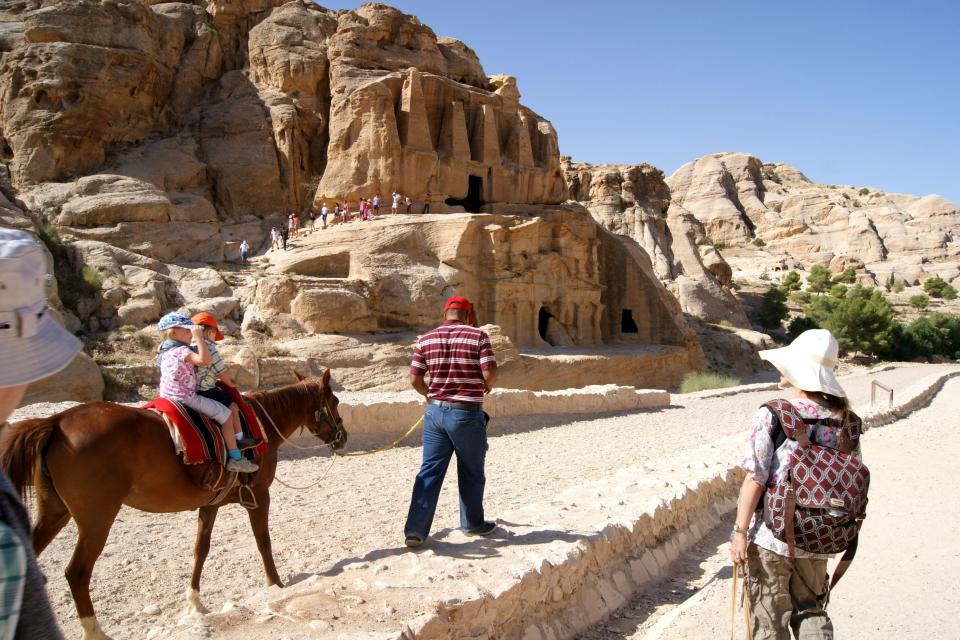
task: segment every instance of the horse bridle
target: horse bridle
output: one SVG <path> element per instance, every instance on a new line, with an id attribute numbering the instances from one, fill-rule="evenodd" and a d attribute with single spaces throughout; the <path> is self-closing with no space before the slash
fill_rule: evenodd
<path id="1" fill-rule="evenodd" d="M 321 409 L 315 411 L 315 418 L 317 430 L 314 434 L 319 437 L 323 424 L 326 423 L 330 428 L 333 433 L 333 439 L 327 443 L 332 446 L 338 444 L 343 440 L 345 432 L 343 425 L 343 420 L 338 416 L 335 420 L 332 409 L 330 407 L 330 398 L 323 398 Z"/>

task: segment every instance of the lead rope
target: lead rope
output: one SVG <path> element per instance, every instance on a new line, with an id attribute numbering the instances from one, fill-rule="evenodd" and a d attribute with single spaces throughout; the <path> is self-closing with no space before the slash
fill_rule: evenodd
<path id="1" fill-rule="evenodd" d="M 254 398 L 249 398 L 258 406 L 282 441 L 296 449 L 311 451 L 328 447 L 334 443 L 325 443 L 322 445 L 311 447 L 300 447 L 292 443 L 284 436 L 275 423 L 270 415 L 259 401 Z M 306 486 L 300 487 L 289 484 L 285 482 L 275 474 L 274 479 L 280 484 L 290 489 L 300 491 L 308 490 L 317 486 L 323 481 L 332 468 L 336 458 L 331 456 L 331 461 L 327 468 L 317 481 Z"/>
<path id="2" fill-rule="evenodd" d="M 746 628 L 746 636 L 747 640 L 753 640 L 752 625 L 752 615 L 749 595 L 747 593 L 747 570 L 745 566 L 742 571 L 741 608 L 744 608 L 744 616 Z M 731 626 L 730 639 L 735 640 L 737 598 L 737 587 L 738 575 L 741 571 L 740 564 L 734 564 L 733 569 L 731 606 Z"/>

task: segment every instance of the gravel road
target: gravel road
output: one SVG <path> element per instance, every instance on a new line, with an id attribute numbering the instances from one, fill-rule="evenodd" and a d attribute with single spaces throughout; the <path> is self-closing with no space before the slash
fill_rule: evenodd
<path id="1" fill-rule="evenodd" d="M 756 406 L 781 394 L 772 390 L 703 400 L 675 395 L 669 408 L 600 416 L 532 416 L 491 422 L 486 508 L 490 516 L 528 503 L 546 501 L 559 491 L 578 483 L 610 477 L 619 468 L 675 455 L 718 438 L 745 430 Z M 419 465 L 420 449 L 417 443 L 375 455 L 331 461 L 330 457 L 289 450 L 282 452 L 278 476 L 292 485 L 308 485 L 332 468 L 318 488 L 298 492 L 274 484 L 271 523 L 274 552 L 281 575 L 288 580 L 319 572 L 373 550 L 400 545 L 412 482 Z M 118 639 L 151 637 L 173 625 L 183 607 L 183 594 L 191 568 L 195 518 L 192 512 L 164 516 L 122 509 L 93 575 L 92 594 L 105 630 Z M 203 601 L 215 611 L 228 600 L 241 601 L 264 585 L 260 560 L 242 508 L 232 505 L 223 509 L 217 522 L 202 586 Z M 41 557 L 54 607 L 68 636 L 77 635 L 79 627 L 69 590 L 62 573 L 73 548 L 77 530 L 71 522 Z M 874 377 L 895 389 L 904 390 L 920 378 L 951 367 L 943 365 L 916 365 L 871 374 L 863 372 L 842 379 L 856 405 L 869 399 L 869 380 Z M 441 498 L 434 527 L 457 526 L 455 470 L 451 467 Z M 37 405 L 18 412 L 19 418 L 51 410 Z M 917 497 L 938 495 L 931 481 Z M 908 517 L 903 518 L 904 525 L 923 530 Z M 876 504 L 871 511 L 879 516 L 882 507 Z M 854 589 L 854 577 L 846 588 Z"/>
<path id="2" fill-rule="evenodd" d="M 952 540 L 960 525 L 960 503 L 953 494 L 951 481 L 960 452 L 960 432 L 956 416 L 960 414 L 960 379 L 948 382 L 930 405 L 901 420 L 868 433 L 863 444 L 864 457 L 871 471 L 870 502 L 855 561 L 834 592 L 829 609 L 837 637 L 846 640 L 899 639 L 954 640 L 960 636 L 955 625 L 955 614 L 960 608 L 960 592 L 955 585 L 960 566 L 960 554 Z M 640 594 L 610 618 L 581 636 L 583 640 L 693 640 L 729 637 L 731 588 L 728 537 L 731 524 L 721 525 L 685 556 L 669 578 Z M 738 638 L 743 638 L 742 612 L 738 610 Z"/>

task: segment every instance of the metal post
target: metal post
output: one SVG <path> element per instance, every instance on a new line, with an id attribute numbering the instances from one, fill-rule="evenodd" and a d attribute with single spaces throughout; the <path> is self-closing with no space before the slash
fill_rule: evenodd
<path id="1" fill-rule="evenodd" d="M 876 390 L 878 387 L 884 390 L 888 395 L 888 407 L 891 407 L 893 403 L 893 389 L 881 383 L 874 379 L 871 382 L 871 397 L 870 406 L 873 407 L 876 399 Z"/>

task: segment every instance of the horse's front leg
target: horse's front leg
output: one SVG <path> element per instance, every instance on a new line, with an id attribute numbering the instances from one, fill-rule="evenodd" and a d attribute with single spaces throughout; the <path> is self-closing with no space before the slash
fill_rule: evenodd
<path id="1" fill-rule="evenodd" d="M 211 536 L 219 509 L 217 506 L 201 507 L 198 511 L 198 523 L 194 554 L 194 565 L 190 583 L 186 595 L 188 603 L 194 611 L 204 614 L 209 612 L 201 601 L 199 592 L 202 570 L 210 549 Z"/>
<path id="2" fill-rule="evenodd" d="M 272 553 L 272 548 L 269 530 L 269 512 L 270 498 L 268 490 L 264 490 L 256 495 L 258 505 L 257 509 L 247 510 L 250 522 L 263 563 L 268 586 L 284 586 L 276 569 Z"/>

